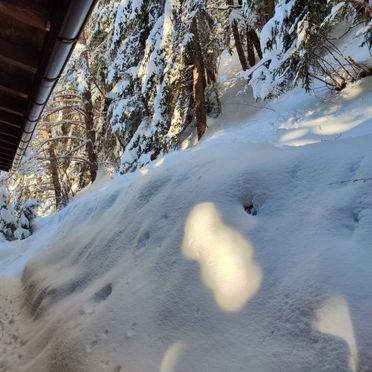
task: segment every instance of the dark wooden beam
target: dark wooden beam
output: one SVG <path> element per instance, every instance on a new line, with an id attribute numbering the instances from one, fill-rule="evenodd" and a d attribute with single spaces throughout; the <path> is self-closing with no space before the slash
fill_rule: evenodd
<path id="1" fill-rule="evenodd" d="M 17 128 L 21 127 L 24 121 L 24 119 L 23 118 L 19 116 L 8 112 L 2 111 L 0 109 L 0 122 L 16 128 Z M 0 126 L 1 128 L 1 124 Z"/>
<path id="2" fill-rule="evenodd" d="M 27 25 L 19 22 L 0 12 L 0 38 L 21 46 L 25 46 L 39 51 L 40 53 L 42 50 L 46 33 L 42 30 L 31 28 Z"/>
<path id="3" fill-rule="evenodd" d="M 7 94 L 4 92 L 0 91 L 0 109 L 1 111 L 5 111 L 9 113 L 23 117 L 27 109 L 27 100 L 18 98 L 17 97 L 13 95 Z"/>
<path id="4" fill-rule="evenodd" d="M 11 169 L 13 161 L 15 156 L 15 152 L 18 146 L 12 146 L 11 150 L 8 146 L 4 146 L 1 142 L 2 142 L 0 138 L 0 140 L 0 170 L 6 171 L 7 172 Z M 6 153 L 10 152 L 14 155 L 12 155 Z"/>
<path id="5" fill-rule="evenodd" d="M 6 165 L 1 165 L 0 163 L 0 170 L 7 172 L 10 170 L 10 166 Z"/>
<path id="6" fill-rule="evenodd" d="M 5 126 L 9 128 L 18 129 L 20 129 L 20 127 L 14 124 L 3 121 L 0 118 L 0 126 L 3 126 L 1 127 Z"/>
<path id="7" fill-rule="evenodd" d="M 10 146 L 16 145 L 18 144 L 18 140 L 17 140 L 13 138 L 4 139 L 2 135 L 0 138 L 0 142 L 3 143 L 7 144 L 8 145 L 12 145 Z"/>
<path id="8" fill-rule="evenodd" d="M 19 131 L 15 132 L 10 132 L 5 128 L 1 128 L 1 125 L 0 127 L 0 134 L 2 138 L 5 138 L 11 140 L 17 139 L 18 140 L 20 136 L 19 133 L 20 133 Z"/>
<path id="9" fill-rule="evenodd" d="M 6 124 L 0 122 L 0 133 L 1 137 L 5 136 L 9 136 L 17 139 L 21 139 L 20 138 L 22 134 L 22 128 L 20 127 L 13 127 Z"/>
<path id="10" fill-rule="evenodd" d="M 3 85 L 1 81 L 0 82 L 0 92 L 5 92 L 18 97 L 26 99 L 29 97 L 29 92 L 24 90 L 25 89 L 19 89 L 19 88 L 12 85 L 12 87 L 6 86 L 8 85 Z"/>
<path id="11" fill-rule="evenodd" d="M 4 169 L 9 169 L 11 166 L 12 162 L 10 161 L 8 161 L 0 159 L 0 166 L 6 168 Z"/>
<path id="12" fill-rule="evenodd" d="M 3 92 L 4 92 L 23 99 L 28 99 L 29 95 L 30 95 L 28 92 L 24 91 L 21 92 L 19 89 L 13 89 L 1 84 L 1 80 L 0 83 L 0 93 Z"/>
<path id="13" fill-rule="evenodd" d="M 15 153 L 17 149 L 17 148 L 18 147 L 13 144 L 6 144 L 6 142 L 1 141 L 1 137 L 0 140 L 0 150 L 6 150 L 10 152 Z"/>
<path id="14" fill-rule="evenodd" d="M 32 86 L 33 76 L 28 73 L 24 71 L 17 71 L 17 69 L 12 68 L 8 66 L 4 67 L 2 63 L 0 63 L 0 90 L 4 91 L 11 94 L 18 96 L 22 98 L 27 98 L 31 92 Z"/>
<path id="15" fill-rule="evenodd" d="M 0 162 L 3 164 L 7 165 L 11 164 L 11 163 L 13 159 L 7 159 L 0 157 Z"/>
<path id="16" fill-rule="evenodd" d="M 50 31 L 50 22 L 49 24 L 47 9 L 29 0 L 0 0 L 0 12 L 10 17 L 15 19 L 20 22 L 34 27 L 43 30 Z"/>
<path id="17" fill-rule="evenodd" d="M 0 150 L 0 158 L 2 159 L 6 159 L 10 161 L 12 161 L 14 157 L 14 154 L 12 155 L 3 151 Z"/>
<path id="18" fill-rule="evenodd" d="M 35 73 L 37 69 L 38 64 L 39 56 L 38 52 L 31 48 L 17 45 L 7 41 L 8 40 L 0 39 L 0 59 L 12 65 L 17 66 L 30 72 Z"/>
<path id="19" fill-rule="evenodd" d="M 16 153 L 17 149 L 15 148 L 11 150 L 7 149 L 1 148 L 1 144 L 0 147 L 0 155 L 2 155 L 9 158 L 9 159 L 13 159 Z"/>

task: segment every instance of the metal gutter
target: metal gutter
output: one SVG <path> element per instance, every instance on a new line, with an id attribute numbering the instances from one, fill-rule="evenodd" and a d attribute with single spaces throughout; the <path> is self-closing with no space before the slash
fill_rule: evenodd
<path id="1" fill-rule="evenodd" d="M 27 149 L 40 118 L 52 92 L 73 50 L 81 32 L 95 4 L 96 0 L 71 0 L 65 12 L 61 12 L 61 9 L 55 9 L 55 13 L 64 15 L 55 29 L 52 28 L 48 37 L 43 53 L 44 57 L 41 63 L 40 71 L 34 85 L 34 93 L 29 103 L 25 122 L 23 126 L 23 133 L 13 163 L 12 168 L 14 169 L 18 167 Z"/>

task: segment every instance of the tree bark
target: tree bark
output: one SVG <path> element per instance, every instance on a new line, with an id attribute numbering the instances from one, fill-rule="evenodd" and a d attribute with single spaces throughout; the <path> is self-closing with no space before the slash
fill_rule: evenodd
<path id="1" fill-rule="evenodd" d="M 86 146 L 87 154 L 89 162 L 90 175 L 90 179 L 93 184 L 96 179 L 97 175 L 98 165 L 97 156 L 95 150 L 95 144 L 96 138 L 94 124 L 94 111 L 93 104 L 92 95 L 91 91 L 92 81 L 87 81 L 88 88 L 83 92 L 82 96 L 84 109 L 84 118 L 86 133 L 86 138 L 88 141 Z M 84 54 L 88 70 L 90 70 L 90 62 L 89 53 L 87 48 Z M 87 46 L 87 38 L 85 32 L 82 33 L 81 39 L 84 45 Z"/>
<path id="2" fill-rule="evenodd" d="M 361 14 L 364 20 L 366 25 L 368 24 L 372 17 L 372 8 L 367 0 L 346 0 L 346 3 L 348 3 L 352 4 L 355 9 Z"/>
<path id="3" fill-rule="evenodd" d="M 215 71 L 212 70 L 207 68 L 206 70 L 207 78 L 207 82 L 208 84 L 212 84 L 216 83 L 217 79 L 216 81 L 216 75 Z"/>
<path id="4" fill-rule="evenodd" d="M 239 31 L 238 25 L 236 20 L 233 20 L 231 26 L 235 43 L 235 45 L 238 55 L 241 66 L 244 71 L 248 69 L 248 65 L 246 57 L 244 51 Z M 227 0 L 227 5 L 230 6 L 234 6 L 234 0 Z"/>
<path id="5" fill-rule="evenodd" d="M 65 200 L 62 191 L 58 171 L 57 162 L 57 158 L 55 152 L 54 141 L 52 141 L 52 132 L 50 126 L 46 126 L 47 134 L 49 140 L 48 143 L 48 148 L 47 148 L 49 159 L 49 170 L 51 175 L 55 198 L 56 209 L 58 210 L 65 205 Z"/>
<path id="6" fill-rule="evenodd" d="M 262 59 L 262 52 L 259 38 L 255 30 L 253 29 L 252 29 L 248 32 L 250 32 L 250 37 L 254 46 L 256 50 L 257 56 L 258 54 L 259 59 Z"/>
<path id="7" fill-rule="evenodd" d="M 255 65 L 255 58 L 253 42 L 251 34 L 251 30 L 247 27 L 247 33 L 246 31 L 247 40 L 247 44 L 248 60 L 249 66 L 252 67 Z"/>
<path id="8" fill-rule="evenodd" d="M 265 15 L 266 17 L 265 22 L 266 22 L 273 17 L 275 10 L 275 0 L 265 0 L 264 4 L 265 8 Z"/>
<path id="9" fill-rule="evenodd" d="M 89 160 L 90 178 L 92 183 L 94 182 L 97 176 L 98 165 L 97 164 L 97 157 L 95 151 L 95 141 L 96 139 L 94 127 L 94 117 L 92 100 L 92 96 L 90 91 L 88 88 L 82 95 L 85 115 L 84 119 L 85 123 L 86 133 L 86 137 L 88 141 L 86 147 L 88 159 Z"/>
<path id="10" fill-rule="evenodd" d="M 193 58 L 193 92 L 195 107 L 196 125 L 198 137 L 199 141 L 205 132 L 207 127 L 207 115 L 205 97 L 205 70 L 199 35 L 196 18 L 192 22 L 191 29 L 191 33 L 194 35 L 193 40 L 193 46 L 192 50 Z"/>

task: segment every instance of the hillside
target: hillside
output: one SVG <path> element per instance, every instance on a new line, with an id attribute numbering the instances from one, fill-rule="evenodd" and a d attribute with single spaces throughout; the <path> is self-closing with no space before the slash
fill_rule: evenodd
<path id="1" fill-rule="evenodd" d="M 370 249 L 372 218 L 371 171 L 372 119 L 372 78 L 367 78 L 336 94 L 325 93 L 320 98 L 296 89 L 247 116 L 242 124 L 219 130 L 210 125 L 210 134 L 197 146 L 164 156 L 141 170 L 126 176 L 102 177 L 58 214 L 39 220 L 36 233 L 26 240 L 2 244 L 0 250 L 1 296 L 0 311 L 2 315 L 0 349 L 4 350 L 0 370 L 6 372 L 118 371 L 138 372 L 158 370 L 162 372 L 216 371 L 367 371 L 372 369 L 372 316 L 371 311 L 372 253 Z"/>
<path id="2" fill-rule="evenodd" d="M 14 163 L 9 173 L 0 172 L 0 372 L 372 372 L 372 104 L 372 1 L 356 0 L 97 0 L 76 41 L 54 35 L 56 28 L 46 11 L 44 25 L 62 47 L 76 45 L 72 53 L 62 53 L 67 62 L 58 80 L 44 79 L 52 96 L 43 95 L 44 110 L 40 120 L 32 120 L 35 131 L 26 133 L 31 139 L 26 151 L 18 148 L 19 167 Z M 30 81 L 12 82 L 6 74 L 7 63 L 18 64 L 17 70 L 30 69 L 21 61 L 32 49 L 17 44 L 14 32 L 14 50 L 0 52 L 0 124 L 11 128 L 13 119 L 26 129 L 19 112 L 6 105 L 3 97 L 16 96 Z M 15 153 L 18 133 L 14 126 L 7 132 L 0 129 L 0 164 L 8 170 Z M 10 7 L 23 11 L 37 10 L 44 1 L 0 1 L 0 17 L 5 17 Z M 40 109 L 42 102 L 24 93 L 20 98 L 27 114 L 30 97 Z M 60 2 L 50 1 L 50 11 L 58 15 Z M 73 6 L 67 16 L 76 21 L 80 16 Z M 30 19 L 13 12 L 21 26 Z M 49 51 L 54 66 L 60 51 Z M 1 86 L 5 79 L 16 90 Z M 68 5 L 87 4 L 68 0 Z M 34 30 L 39 36 L 46 30 Z"/>

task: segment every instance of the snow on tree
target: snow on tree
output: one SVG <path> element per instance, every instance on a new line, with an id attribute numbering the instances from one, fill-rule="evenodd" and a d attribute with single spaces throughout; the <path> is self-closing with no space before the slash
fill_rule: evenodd
<path id="1" fill-rule="evenodd" d="M 117 12 L 113 37 L 112 52 L 115 56 L 108 70 L 108 83 L 113 87 L 108 96 L 112 101 L 109 110 L 114 131 L 120 136 L 123 149 L 122 172 L 133 170 L 157 157 L 161 153 L 177 147 L 181 134 L 191 125 L 196 125 L 197 103 L 211 115 L 218 115 L 220 108 L 215 84 L 218 57 L 222 50 L 220 38 L 216 36 L 219 29 L 219 23 L 212 15 L 204 0 L 190 1 L 171 0 L 156 2 L 149 1 L 135 2 L 128 0 L 121 3 Z M 195 101 L 195 91 L 202 92 L 193 88 L 193 69 L 198 44 L 200 44 L 200 52 L 197 59 L 202 65 L 200 76 L 203 86 L 202 98 Z M 197 45 L 192 30 L 196 23 L 199 36 Z M 206 126 L 206 118 L 202 117 L 200 126 Z M 203 131 L 199 131 L 199 138 Z"/>
<path id="2" fill-rule="evenodd" d="M 257 4 L 251 2 L 237 5 L 234 0 L 227 0 L 227 4 L 230 12 L 229 15 L 229 24 L 231 28 L 239 60 L 243 70 L 246 71 L 249 67 L 253 67 L 256 63 L 256 55 L 260 60 L 262 57 L 262 53 L 258 36 L 255 30 L 258 24 Z"/>
<path id="3" fill-rule="evenodd" d="M 276 96 L 300 83 L 305 89 L 310 90 L 313 79 L 317 79 L 322 81 L 333 89 L 339 90 L 344 88 L 348 80 L 355 81 L 365 69 L 362 65 L 356 63 L 348 56 L 344 56 L 334 43 L 331 34 L 334 30 L 336 25 L 340 23 L 340 17 L 346 17 L 346 8 L 350 11 L 358 12 L 352 5 L 337 1 L 316 0 L 311 2 L 304 0 L 279 0 L 273 17 L 266 23 L 261 32 L 261 44 L 263 51 L 263 58 L 258 66 L 247 73 L 251 85 L 257 98 L 265 98 Z M 353 15 L 351 22 L 358 17 Z"/>
<path id="4" fill-rule="evenodd" d="M 207 129 L 208 117 L 217 117 L 221 112 L 218 72 L 219 60 L 223 51 L 236 49 L 244 72 L 257 98 L 266 98 L 276 96 L 298 84 L 311 90 L 314 79 L 320 80 L 333 89 L 342 89 L 348 81 L 352 81 L 371 73 L 371 69 L 353 60 L 352 56 L 344 56 L 334 43 L 335 30 L 353 32 L 358 24 L 358 34 L 363 36 L 362 48 L 371 48 L 372 41 L 371 7 L 363 0 L 277 0 L 99 0 L 51 99 L 19 170 L 12 175 L 12 183 L 22 190 L 18 199 L 22 202 L 35 198 L 41 199 L 43 213 L 61 209 L 83 188 L 95 180 L 99 168 L 124 173 L 135 170 L 165 153 L 179 148 L 186 138 L 200 139 Z"/>
<path id="5" fill-rule="evenodd" d="M 14 240 L 14 232 L 16 229 L 16 223 L 14 207 L 12 203 L 10 202 L 9 198 L 8 193 L 4 187 L 0 187 L 0 240 Z"/>
<path id="6" fill-rule="evenodd" d="M 40 204 L 40 200 L 32 199 L 25 202 L 21 208 L 18 220 L 18 226 L 14 233 L 14 238 L 21 240 L 25 239 L 31 235 L 34 231 L 34 226 L 33 222 L 37 215 L 36 212 Z"/>
<path id="7" fill-rule="evenodd" d="M 0 189 L 0 241 L 24 239 L 31 235 L 34 230 L 33 220 L 35 219 L 37 209 L 40 205 L 39 201 L 35 199 L 28 200 L 23 204 L 21 208 L 17 208 L 11 200 L 8 193 L 3 185 Z"/>

